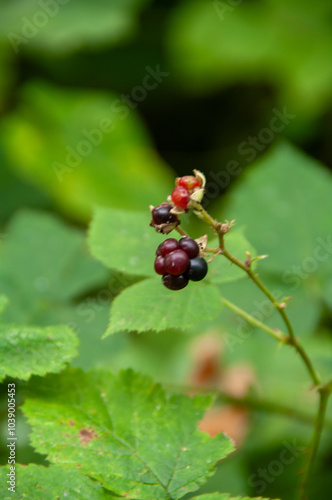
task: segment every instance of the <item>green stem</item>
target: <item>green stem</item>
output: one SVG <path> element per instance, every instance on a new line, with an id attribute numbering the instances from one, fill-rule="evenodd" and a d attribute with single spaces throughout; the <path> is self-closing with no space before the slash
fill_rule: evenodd
<path id="1" fill-rule="evenodd" d="M 287 341 L 288 344 L 295 348 L 306 366 L 312 380 L 315 386 L 319 386 L 322 382 L 305 351 L 296 338 L 291 324 L 285 309 L 284 304 L 280 304 L 258 277 L 252 270 L 250 266 L 241 261 L 230 253 L 225 247 L 224 238 L 223 225 L 211 217 L 201 205 L 197 203 L 196 210 L 200 213 L 200 217 L 212 228 L 216 231 L 218 235 L 221 254 L 227 258 L 232 263 L 243 270 L 272 303 L 278 311 L 284 322 L 288 332 L 289 337 Z"/>
<path id="2" fill-rule="evenodd" d="M 284 321 L 291 339 L 295 339 L 294 332 L 288 317 L 284 309 L 284 305 L 281 305 L 262 282 L 259 280 L 258 276 L 254 274 L 250 266 L 240 261 L 239 259 L 232 255 L 228 251 L 225 247 L 224 240 L 224 232 L 222 232 L 222 224 L 221 224 L 210 216 L 202 206 L 198 204 L 196 210 L 201 213 L 201 218 L 208 224 L 217 232 L 219 240 L 220 249 L 222 254 L 231 262 L 248 274 L 248 275 L 257 286 L 268 298 L 277 309 L 282 317 Z"/>
<path id="3" fill-rule="evenodd" d="M 266 287 L 253 272 L 251 268 L 247 266 L 229 253 L 224 246 L 223 235 L 221 235 L 220 242 L 222 253 L 226 258 L 239 267 L 244 270 L 247 274 L 258 287 L 269 299 L 279 312 L 285 323 L 289 336 L 287 343 L 293 347 L 294 347 L 302 359 L 306 367 L 315 386 L 319 386 L 322 382 L 319 376 L 315 370 L 307 354 L 302 346 L 296 338 L 287 314 L 286 313 L 283 306 L 279 303 Z"/>
<path id="4" fill-rule="evenodd" d="M 218 248 L 213 248 L 207 247 L 203 250 L 206 252 L 216 254 L 220 254 L 220 249 Z"/>
<path id="5" fill-rule="evenodd" d="M 288 344 L 295 348 L 295 349 L 301 357 L 306 366 L 309 373 L 316 387 L 321 386 L 322 382 L 320 377 L 313 366 L 313 365 L 310 359 L 302 345 L 300 344 L 296 338 L 294 340 L 292 339 L 289 340 Z"/>
<path id="6" fill-rule="evenodd" d="M 247 274 L 256 285 L 267 297 L 276 308 L 282 317 L 287 329 L 290 339 L 295 339 L 295 335 L 292 326 L 286 313 L 284 307 L 284 305 L 280 304 L 272 294 L 253 271 L 250 266 L 248 266 L 232 255 L 226 250 L 224 243 L 224 234 L 219 235 L 220 246 L 223 255 L 230 261 L 245 271 Z"/>
<path id="7" fill-rule="evenodd" d="M 221 299 L 222 303 L 231 310 L 246 320 L 247 322 L 255 327 L 259 328 L 264 331 L 277 340 L 284 343 L 288 343 L 288 336 L 278 330 L 273 329 L 269 327 L 252 316 L 222 296 Z"/>
<path id="8" fill-rule="evenodd" d="M 224 235 L 229 229 L 230 225 L 223 225 L 211 217 L 198 202 L 195 207 L 199 215 L 210 227 L 216 231 L 218 235 L 221 254 L 225 256 L 232 263 L 243 270 L 272 303 L 278 311 L 282 318 L 287 329 L 288 337 L 280 331 L 273 330 L 246 313 L 236 306 L 225 299 L 221 299 L 225 305 L 244 318 L 250 323 L 260 328 L 278 340 L 286 343 L 293 347 L 300 356 L 306 367 L 313 382 L 319 393 L 320 398 L 318 414 L 316 419 L 315 428 L 306 469 L 300 489 L 300 500 L 307 500 L 306 491 L 308 480 L 312 471 L 314 461 L 317 454 L 324 425 L 326 411 L 328 400 L 332 390 L 332 382 L 323 386 L 321 380 L 303 346 L 298 342 L 287 314 L 285 310 L 285 304 L 279 303 L 270 291 L 266 287 L 252 270 L 250 259 L 243 262 L 228 252 L 229 251 L 225 248 Z"/>
<path id="9" fill-rule="evenodd" d="M 178 226 L 174 229 L 182 236 L 188 236 L 188 235 L 183 229 Z"/>
<path id="10" fill-rule="evenodd" d="M 319 408 L 318 413 L 316 419 L 314 433 L 313 435 L 309 453 L 309 456 L 304 474 L 303 480 L 300 487 L 299 494 L 299 500 L 307 500 L 306 490 L 309 478 L 312 472 L 314 462 L 317 455 L 322 434 L 324 428 L 324 424 L 328 401 L 331 393 L 332 387 L 331 382 L 330 382 L 319 389 L 320 400 L 319 401 Z"/>

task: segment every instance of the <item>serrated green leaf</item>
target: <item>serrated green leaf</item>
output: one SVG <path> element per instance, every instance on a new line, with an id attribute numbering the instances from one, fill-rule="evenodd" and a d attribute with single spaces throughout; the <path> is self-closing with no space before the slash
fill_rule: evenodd
<path id="1" fill-rule="evenodd" d="M 0 467 L 0 481 L 3 486 L 2 497 L 3 500 L 35 500 L 58 499 L 67 497 L 74 500 L 112 500 L 116 497 L 109 496 L 96 481 L 94 481 L 77 471 L 73 470 L 68 470 L 57 465 L 52 465 L 45 467 L 33 464 L 26 465 L 15 464 L 15 486 L 14 491 L 5 492 L 5 485 L 10 478 L 8 475 L 10 471 L 10 466 Z M 12 487 L 9 483 L 7 486 Z"/>
<path id="2" fill-rule="evenodd" d="M 163 240 L 161 236 L 154 231 L 149 225 L 151 218 L 148 206 L 145 213 L 136 212 L 125 210 L 119 210 L 99 207 L 95 211 L 94 217 L 90 227 L 89 236 L 89 245 L 93 256 L 99 260 L 108 267 L 131 275 L 146 276 L 155 276 L 154 265 L 155 253 L 158 246 Z"/>
<path id="3" fill-rule="evenodd" d="M 0 382 L 7 376 L 24 380 L 29 379 L 32 374 L 39 375 L 44 375 L 51 372 L 59 372 L 70 361 L 77 355 L 77 349 L 78 341 L 77 337 L 71 329 L 65 326 L 58 326 L 42 328 L 0 324 Z"/>
<path id="4" fill-rule="evenodd" d="M 29 323 L 34 322 L 34 315 L 48 308 L 54 308 L 54 301 L 58 305 L 105 282 L 109 273 L 98 263 L 91 259 L 84 244 L 84 237 L 81 231 L 67 226 L 53 216 L 47 214 L 30 211 L 20 211 L 12 218 L 7 230 L 7 236 L 0 248 L 0 274 L 1 290 L 11 299 L 12 307 L 7 310 L 3 318 L 8 322 L 17 322 Z"/>
<path id="5" fill-rule="evenodd" d="M 297 265 L 306 267 L 307 258 L 313 259 L 317 263 L 310 266 L 314 269 L 308 273 L 302 268 L 304 274 L 326 273 L 332 270 L 332 259 L 330 214 L 332 210 L 332 175 L 318 163 L 286 143 L 282 143 L 257 162 L 245 175 L 244 181 L 234 186 L 224 200 L 225 206 L 221 212 L 223 217 L 236 218 L 238 222 L 247 226 L 246 233 L 259 253 L 268 254 L 269 258 L 262 264 L 266 270 L 284 273 L 285 282 L 290 281 L 294 269 Z M 322 249 L 316 255 L 316 249 L 319 245 Z"/>
<path id="6" fill-rule="evenodd" d="M 69 0 L 70 2 L 41 5 L 37 0 L 20 0 L 8 1 L 0 2 L 0 35 L 12 44 L 12 49 L 17 53 L 21 50 L 25 49 L 51 53 L 69 53 L 84 48 L 89 48 L 108 45 L 113 45 L 126 38 L 135 31 L 138 12 L 142 5 L 147 4 L 146 0 L 126 0 L 109 2 L 106 9 L 104 0 L 97 0 L 93 5 L 88 1 Z"/>
<path id="7" fill-rule="evenodd" d="M 213 494 L 205 494 L 193 497 L 192 500 L 270 500 L 265 498 L 259 497 L 252 498 L 246 497 L 232 497 L 231 498 L 229 494 L 211 493 Z"/>
<path id="8" fill-rule="evenodd" d="M 15 214 L 5 229 L 6 235 L 0 246 L 0 291 L 10 298 L 10 304 L 1 317 L 1 322 L 19 325 L 34 325 L 40 327 L 46 327 L 50 325 L 67 325 L 75 331 L 80 339 L 80 352 L 74 363 L 85 367 L 93 365 L 97 359 L 106 358 L 110 354 L 100 342 L 100 338 L 107 328 L 109 313 L 109 302 L 124 286 L 124 278 L 116 273 L 111 274 L 104 266 L 94 260 L 88 252 L 84 232 L 63 223 L 60 219 L 46 213 L 27 210 L 21 210 Z"/>
<path id="9" fill-rule="evenodd" d="M 111 309 L 110 325 L 105 336 L 121 331 L 134 331 L 141 332 L 150 330 L 159 331 L 171 328 L 186 329 L 198 324 L 202 321 L 207 321 L 213 319 L 219 315 L 222 309 L 219 291 L 217 287 L 200 283 L 191 283 L 184 289 L 180 291 L 171 291 L 164 287 L 159 278 L 152 278 L 131 286 L 127 288 L 116 297 L 112 304 Z"/>
<path id="10" fill-rule="evenodd" d="M 239 268 L 233 265 L 225 258 L 221 256 L 217 256 L 209 265 L 209 279 L 213 283 L 224 283 L 241 279 L 246 278 L 246 274 Z M 245 252 L 249 251 L 252 257 L 256 257 L 257 253 L 253 246 L 248 241 L 245 235 L 245 229 L 243 226 L 238 228 L 231 228 L 230 232 L 226 234 L 224 238 L 226 247 L 231 253 L 243 262 L 247 257 Z M 210 247 L 218 247 L 218 241 L 214 240 L 208 243 Z"/>
<path id="11" fill-rule="evenodd" d="M 284 297 L 294 297 L 288 304 L 289 314 L 294 316 L 294 321 L 306 333 L 314 327 L 321 313 L 321 303 L 316 299 L 324 296 L 326 284 L 332 274 L 332 234 L 329 214 L 332 210 L 332 178 L 330 173 L 314 160 L 309 158 L 286 143 L 281 143 L 255 164 L 245 175 L 244 182 L 231 189 L 230 193 L 225 198 L 225 205 L 221 212 L 224 217 L 236 219 L 247 226 L 246 233 L 250 238 L 259 253 L 265 253 L 270 255 L 259 267 L 267 274 L 263 279 L 267 284 L 271 283 L 281 295 L 280 300 Z"/>
<path id="12" fill-rule="evenodd" d="M 120 96 L 114 94 L 90 91 L 66 90 L 40 83 L 33 83 L 23 88 L 20 104 L 15 111 L 10 114 L 2 125 L 1 141 L 9 165 L 20 175 L 49 193 L 62 210 L 81 221 L 85 221 L 91 218 L 93 205 L 100 204 L 121 208 L 148 210 L 149 203 L 156 205 L 165 200 L 174 179 L 168 167 L 156 154 L 147 132 L 136 112 L 122 101 Z"/>
<path id="13" fill-rule="evenodd" d="M 69 370 L 58 376 L 50 376 L 29 385 L 23 410 L 32 428 L 31 442 L 38 452 L 46 454 L 49 460 L 70 468 L 79 466 L 81 472 L 89 475 L 114 493 L 134 499 L 155 500 L 177 499 L 189 492 L 197 490 L 214 472 L 214 464 L 233 451 L 233 445 L 229 438 L 221 434 L 212 439 L 206 434 L 199 431 L 197 425 L 212 400 L 210 396 L 200 396 L 166 395 L 162 388 L 148 377 L 126 370 L 115 376 L 105 371 L 94 371 L 86 374 L 78 370 Z"/>

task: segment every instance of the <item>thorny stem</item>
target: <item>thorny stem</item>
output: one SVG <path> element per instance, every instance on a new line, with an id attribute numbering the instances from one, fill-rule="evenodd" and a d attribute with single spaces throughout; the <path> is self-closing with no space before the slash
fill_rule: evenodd
<path id="1" fill-rule="evenodd" d="M 314 462 L 318 452 L 319 445 L 324 427 L 326 413 L 329 396 L 331 395 L 332 389 L 332 383 L 331 381 L 318 389 L 320 397 L 318 413 L 316 419 L 314 431 L 310 448 L 309 452 L 309 456 L 306 468 L 300 488 L 299 493 L 299 500 L 307 500 L 308 498 L 306 492 L 307 485 L 313 468 Z"/>
<path id="2" fill-rule="evenodd" d="M 285 305 L 279 303 L 276 299 L 258 277 L 252 270 L 250 263 L 248 264 L 241 262 L 238 258 L 234 256 L 225 248 L 224 237 L 224 233 L 222 229 L 222 224 L 211 217 L 200 204 L 197 204 L 196 210 L 200 213 L 200 217 L 216 231 L 218 235 L 220 248 L 220 253 L 235 265 L 243 270 L 251 279 L 261 291 L 265 294 L 281 315 L 287 329 L 289 337 L 287 339 L 283 338 L 282 341 L 287 343 L 295 348 L 298 353 L 301 357 L 306 366 L 315 386 L 319 386 L 321 383 L 320 377 L 316 372 L 307 354 L 296 338 L 291 324 L 287 314 L 285 311 Z"/>
<path id="3" fill-rule="evenodd" d="M 206 247 L 205 250 L 205 252 L 209 253 L 218 254 L 220 253 L 220 249 L 218 248 L 214 248 Z"/>
<path id="4" fill-rule="evenodd" d="M 257 326 L 278 340 L 290 345 L 295 349 L 302 359 L 319 394 L 319 408 L 316 420 L 314 432 L 310 448 L 309 457 L 300 489 L 300 500 L 307 500 L 306 489 L 308 482 L 318 450 L 323 429 L 327 405 L 329 397 L 332 391 L 332 382 L 323 386 L 321 380 L 304 348 L 295 336 L 293 329 L 285 309 L 285 303 L 279 303 L 254 272 L 252 271 L 250 259 L 242 262 L 225 248 L 224 235 L 230 227 L 229 225 L 225 232 L 225 227 L 220 223 L 211 217 L 205 209 L 197 202 L 195 209 L 198 213 L 199 217 L 207 223 L 210 227 L 216 231 L 219 241 L 219 252 L 233 264 L 242 269 L 271 302 L 275 307 L 281 316 L 287 329 L 288 336 L 278 331 L 273 330 L 246 313 L 236 306 L 223 298 L 222 300 L 225 305 L 247 320 L 248 322 Z"/>

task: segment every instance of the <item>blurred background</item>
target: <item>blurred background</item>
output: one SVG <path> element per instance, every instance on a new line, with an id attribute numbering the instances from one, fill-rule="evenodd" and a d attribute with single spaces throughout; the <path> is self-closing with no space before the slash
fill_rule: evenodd
<path id="1" fill-rule="evenodd" d="M 261 337 L 231 343 L 225 333 L 239 327 L 231 314 L 183 335 L 176 332 L 143 335 L 121 334 L 100 342 L 108 322 L 110 301 L 132 278 L 109 272 L 87 255 L 85 232 L 96 204 L 146 212 L 148 205 L 161 203 L 172 189 L 174 176 L 190 174 L 193 169 L 203 170 L 208 179 L 207 206 L 217 216 L 239 219 L 247 228 L 246 236 L 259 252 L 273 255 L 265 270 L 265 280 L 273 288 L 291 296 L 297 286 L 291 314 L 296 329 L 305 337 L 325 369 L 331 373 L 332 271 L 330 259 L 312 273 L 303 263 L 312 255 L 319 237 L 326 241 L 331 233 L 332 185 L 329 170 L 332 166 L 332 3 L 328 0 L 227 0 L 221 1 L 189 0 L 0 0 L 0 289 L 12 300 L 3 320 L 44 325 L 66 322 L 76 330 L 81 340 L 80 357 L 73 363 L 85 369 L 102 364 L 115 370 L 130 365 L 172 385 L 192 384 L 208 387 L 222 377 L 222 387 L 232 395 L 258 395 L 314 411 L 314 397 L 308 393 L 295 401 L 293 391 L 306 388 L 304 371 L 284 352 L 275 360 L 275 350 Z M 240 450 L 221 467 L 202 492 L 215 491 L 276 497 L 292 500 L 304 454 L 297 451 L 293 464 L 281 469 L 271 467 L 267 481 L 258 472 L 279 460 L 280 454 L 297 440 L 302 446 L 308 442 L 312 429 L 306 423 L 222 405 L 222 414 L 212 415 L 207 428 L 232 432 Z M 313 499 L 330 500 L 332 447 L 328 438 L 323 445 Z M 233 283 L 226 287 L 227 297 L 237 300 L 249 311 L 255 311 L 261 297 L 244 281 L 240 292 Z M 29 448 L 26 425 L 22 419 L 21 463 L 44 460 Z M 64 284 L 75 254 L 75 276 Z M 266 211 L 266 199 L 274 200 L 274 207 Z M 267 321 L 278 327 L 277 320 L 268 313 Z M 195 235 L 200 234 L 200 224 L 193 227 Z M 296 275 L 294 264 L 302 268 Z"/>
<path id="2" fill-rule="evenodd" d="M 181 175 L 199 167 L 209 176 L 211 172 L 219 172 L 232 160 L 238 160 L 243 170 L 283 135 L 329 167 L 332 163 L 331 126 L 332 51 L 331 4 L 328 0 L 313 3 L 307 0 L 180 1 L 118 0 L 89 2 L 73 0 L 0 0 L 0 37 L 1 186 L 1 220 L 5 220 L 16 205 L 55 207 L 74 220 L 86 222 L 90 216 L 92 203 L 117 204 L 145 209 L 145 194 L 155 193 L 154 200 L 160 199 L 162 188 L 172 169 Z M 253 141 L 262 129 L 268 128 L 275 109 L 286 114 L 285 124 L 279 121 L 278 130 Z M 90 137 L 88 133 L 97 128 L 102 120 L 113 121 L 114 131 Z M 131 184 L 140 183 L 141 192 L 132 196 Z M 248 153 L 245 145 L 252 137 L 254 154 Z"/>

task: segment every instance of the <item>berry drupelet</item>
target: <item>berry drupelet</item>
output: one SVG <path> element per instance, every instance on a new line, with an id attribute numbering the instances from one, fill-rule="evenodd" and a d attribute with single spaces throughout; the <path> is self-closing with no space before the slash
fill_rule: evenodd
<path id="1" fill-rule="evenodd" d="M 189 207 L 188 206 L 190 199 L 190 194 L 187 188 L 186 188 L 182 186 L 177 186 L 173 191 L 171 195 L 172 200 L 176 207 L 181 208 L 179 209 L 185 210 Z"/>
<path id="2" fill-rule="evenodd" d="M 189 257 L 185 251 L 178 249 L 170 253 L 165 257 L 165 261 L 164 263 L 166 272 L 174 276 L 178 276 L 185 273 L 189 267 Z"/>
<path id="3" fill-rule="evenodd" d="M 206 277 L 208 270 L 208 266 L 206 260 L 201 257 L 197 257 L 190 260 L 189 267 L 187 273 L 188 278 L 193 281 L 200 281 Z"/>
<path id="4" fill-rule="evenodd" d="M 202 180 L 195 176 L 184 176 L 182 177 L 176 178 L 175 185 L 176 186 L 171 195 L 170 200 L 175 206 L 177 210 L 187 211 L 193 198 L 191 197 L 198 191 L 202 191 L 202 195 L 204 192 L 204 186 L 202 190 Z"/>
<path id="5" fill-rule="evenodd" d="M 201 186 L 201 184 L 198 178 L 194 176 L 191 176 L 187 175 L 189 176 L 184 176 L 180 178 L 177 178 L 175 182 L 176 186 L 180 186 L 184 187 L 189 191 L 190 191 Z"/>
<path id="6" fill-rule="evenodd" d="M 163 276 L 162 281 L 162 282 L 168 289 L 176 291 L 180 290 L 184 288 L 188 285 L 189 280 L 188 279 L 185 275 L 175 276 L 169 275 L 171 274 L 167 274 Z"/>
<path id="7" fill-rule="evenodd" d="M 176 239 L 172 238 L 169 238 L 166 240 L 158 246 L 156 253 L 157 257 L 159 255 L 161 255 L 164 257 L 175 250 L 179 249 L 179 243 Z"/>
<path id="8" fill-rule="evenodd" d="M 195 240 L 194 240 L 189 237 L 184 237 L 180 239 L 179 244 L 179 248 L 185 251 L 188 255 L 190 259 L 197 257 L 199 254 L 199 247 Z"/>

